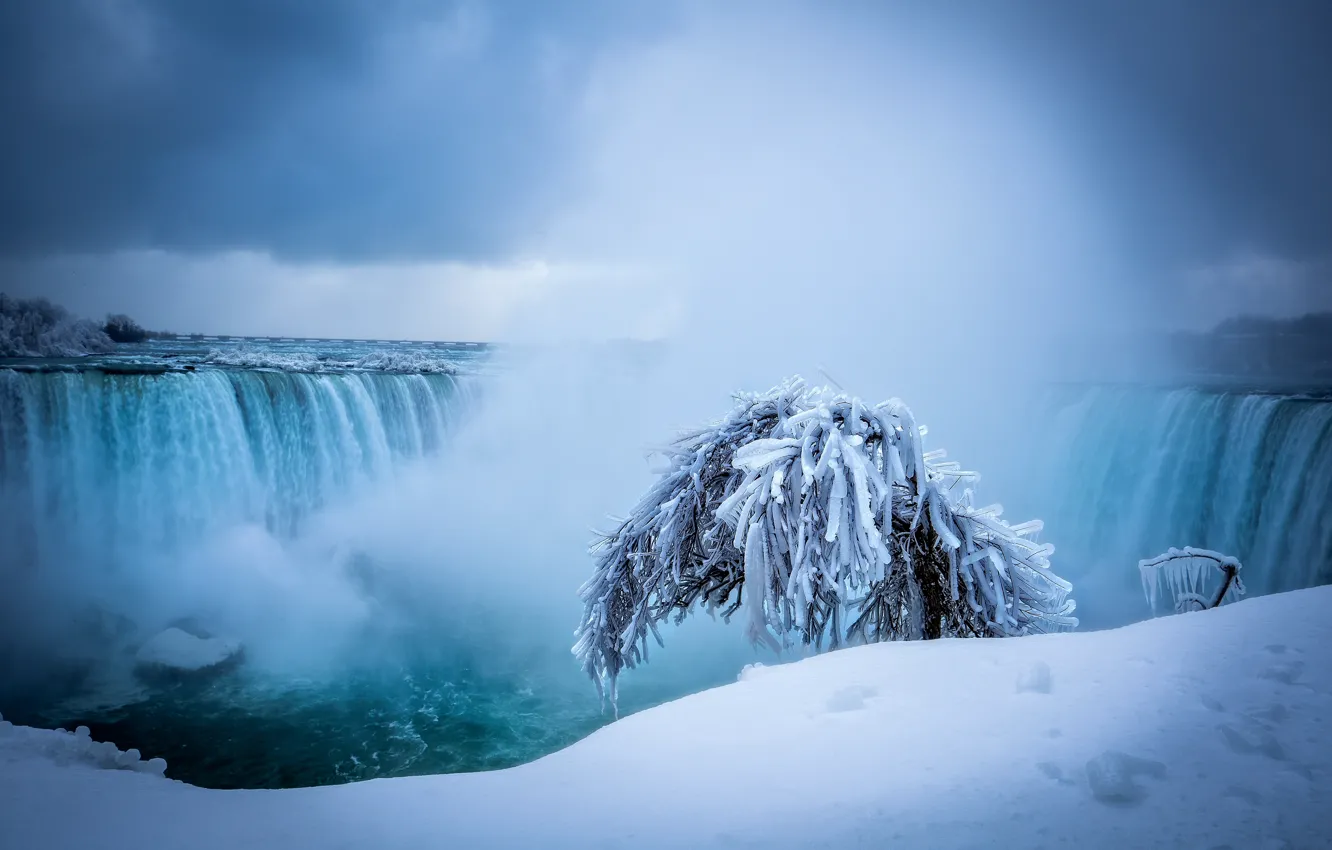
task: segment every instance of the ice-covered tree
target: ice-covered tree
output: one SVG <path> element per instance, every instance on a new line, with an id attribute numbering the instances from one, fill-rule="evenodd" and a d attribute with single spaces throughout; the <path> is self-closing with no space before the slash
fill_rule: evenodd
<path id="1" fill-rule="evenodd" d="M 585 606 L 573 651 L 601 691 L 614 700 L 619 673 L 647 660 L 649 634 L 660 643 L 659 624 L 672 618 L 678 622 L 697 607 L 727 617 L 741 613 L 749 640 L 776 649 L 795 641 L 815 645 L 964 636 L 1009 636 L 1075 627 L 1070 585 L 1049 570 L 1052 546 L 1034 541 L 1040 521 L 1012 526 L 1000 519 L 1001 506 L 975 507 L 969 484 L 978 477 L 922 447 L 925 430 L 899 400 L 870 405 L 824 388 L 809 388 L 798 377 L 765 393 L 740 395 L 727 418 L 681 437 L 663 452 L 669 465 L 620 526 L 594 543 L 595 573 L 579 592 Z"/>
<path id="2" fill-rule="evenodd" d="M 1234 601 L 1245 594 L 1246 590 L 1240 577 L 1241 563 L 1234 557 L 1210 550 L 1191 547 L 1173 548 L 1153 558 L 1140 561 L 1139 568 L 1145 594 L 1149 605 L 1154 610 L 1167 591 L 1170 595 L 1176 612 L 1214 608 L 1227 601 Z"/>
<path id="3" fill-rule="evenodd" d="M 91 320 L 73 318 L 67 311 L 44 298 L 16 299 L 0 293 L 0 357 L 71 357 L 112 350 L 112 340 Z"/>
<path id="4" fill-rule="evenodd" d="M 143 328 L 130 316 L 123 314 L 110 314 L 103 326 L 103 330 L 111 340 L 117 343 L 136 343 L 143 342 L 151 338 L 151 334 Z"/>

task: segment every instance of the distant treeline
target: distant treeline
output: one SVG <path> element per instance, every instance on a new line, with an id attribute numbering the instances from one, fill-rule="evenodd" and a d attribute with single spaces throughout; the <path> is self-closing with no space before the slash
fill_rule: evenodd
<path id="1" fill-rule="evenodd" d="M 1256 316 L 1240 316 L 1225 320 L 1209 332 L 1174 334 L 1171 340 L 1171 346 L 1177 359 L 1191 372 L 1239 378 L 1309 380 L 1321 383 L 1332 382 L 1332 312 L 1306 314 L 1295 318 L 1279 319 Z"/>
<path id="2" fill-rule="evenodd" d="M 147 330 L 142 327 L 132 318 L 124 314 L 112 314 L 107 316 L 103 330 L 114 343 L 133 343 L 162 338 L 173 338 L 178 335 L 172 332 Z"/>
<path id="3" fill-rule="evenodd" d="M 66 309 L 43 298 L 19 299 L 0 293 L 0 357 L 72 357 L 111 351 L 117 343 L 133 343 L 170 335 L 146 330 L 130 317 L 122 314 L 109 315 L 103 323 L 73 316 Z"/>
<path id="4" fill-rule="evenodd" d="M 1307 313 L 1296 318 L 1284 319 L 1246 315 L 1229 318 L 1220 323 L 1211 333 L 1216 336 L 1253 335 L 1278 336 L 1289 335 L 1318 336 L 1332 341 L 1332 312 Z"/>

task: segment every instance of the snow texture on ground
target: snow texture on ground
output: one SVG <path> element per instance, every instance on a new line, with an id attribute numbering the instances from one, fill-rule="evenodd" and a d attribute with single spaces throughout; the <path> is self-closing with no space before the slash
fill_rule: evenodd
<path id="1" fill-rule="evenodd" d="M 1251 599 L 1224 608 L 1163 618 L 1113 631 L 990 640 L 952 640 L 857 647 L 787 665 L 750 668 L 740 681 L 622 719 L 566 750 L 525 766 L 489 773 L 379 780 L 343 786 L 277 791 L 210 791 L 134 771 L 97 769 L 87 758 L 60 757 L 51 737 L 71 734 L 6 727 L 0 734 L 0 845 L 18 850 L 178 848 L 506 848 L 510 847 L 835 848 L 1332 848 L 1332 587 Z"/>

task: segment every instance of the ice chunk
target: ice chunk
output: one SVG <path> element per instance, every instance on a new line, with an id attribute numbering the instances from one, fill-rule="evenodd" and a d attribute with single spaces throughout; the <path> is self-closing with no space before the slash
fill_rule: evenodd
<path id="1" fill-rule="evenodd" d="M 188 674 L 199 673 L 238 661 L 243 650 L 242 645 L 237 641 L 213 637 L 199 637 L 172 626 L 161 632 L 142 645 L 136 653 L 135 660 L 142 672 L 159 674 L 163 673 Z"/>

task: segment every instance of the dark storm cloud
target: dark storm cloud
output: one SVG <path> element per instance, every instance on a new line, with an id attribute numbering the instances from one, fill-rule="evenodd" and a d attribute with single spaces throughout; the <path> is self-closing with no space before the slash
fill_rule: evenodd
<path id="1" fill-rule="evenodd" d="M 659 32 L 662 17 L 604 2 L 559 9 L 541 2 L 500 4 L 351 0 L 30 0 L 0 4 L 0 100 L 6 128 L 0 136 L 0 253 L 25 255 L 151 247 L 191 251 L 249 247 L 289 256 L 487 256 L 502 250 L 515 233 L 532 224 L 558 188 L 550 182 L 569 144 L 567 119 L 590 59 L 599 49 Z"/>
<path id="2" fill-rule="evenodd" d="M 1062 131 L 1076 137 L 1104 200 L 1115 207 L 1132 240 L 1125 248 L 1166 264 L 1195 261 L 1229 251 L 1254 250 L 1295 257 L 1326 256 L 1332 248 L 1332 1 L 1322 0 L 1004 0 L 989 2 L 947 1 L 918 7 L 936 30 L 955 33 L 958 56 L 987 52 L 1024 76 L 1034 96 L 1045 98 L 1063 113 Z M 895 6 L 857 2 L 851 15 L 874 18 L 889 27 Z"/>
<path id="3" fill-rule="evenodd" d="M 292 258 L 498 257 L 538 235 L 557 202 L 580 189 L 576 112 L 592 62 L 605 51 L 672 37 L 684 19 L 769 17 L 787 6 L 774 4 L 520 3 L 328 0 L 15 0 L 0 5 L 0 254 L 25 256 L 137 248 L 200 252 L 247 248 Z M 1178 265 L 1244 248 L 1299 258 L 1326 256 L 1332 218 L 1332 2 L 1227 0 L 959 2 L 935 4 L 846 3 L 803 7 L 809 14 L 845 16 L 856 36 L 871 39 L 908 21 L 928 21 L 963 64 L 973 47 L 1030 76 L 1032 97 L 1058 100 L 1066 117 L 1060 131 L 1080 138 L 1088 169 L 1132 236 L 1124 249 Z"/>
<path id="4" fill-rule="evenodd" d="M 1063 3 L 1042 28 L 1038 17 L 1028 34 L 1047 37 L 1062 75 L 1088 84 L 1082 110 L 1083 132 L 1101 137 L 1100 156 L 1115 183 L 1154 201 L 1155 209 L 1125 210 L 1155 232 L 1155 248 L 1172 253 L 1245 248 L 1298 257 L 1325 256 L 1332 248 L 1332 51 L 1332 4 L 1322 0 L 1284 0 L 1268 3 L 1240 0 L 1113 2 Z M 1153 189 L 1155 183 L 1178 180 L 1178 187 L 1202 201 L 1186 208 Z"/>

